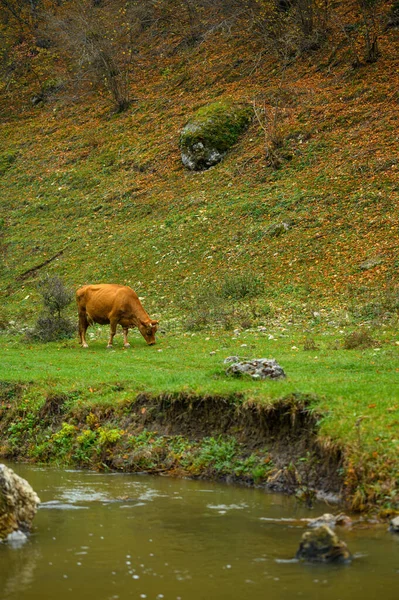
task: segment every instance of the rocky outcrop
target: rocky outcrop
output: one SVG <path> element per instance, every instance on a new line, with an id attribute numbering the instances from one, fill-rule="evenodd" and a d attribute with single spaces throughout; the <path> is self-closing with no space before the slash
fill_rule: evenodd
<path id="1" fill-rule="evenodd" d="M 259 358 L 261 359 L 240 360 L 240 358 L 236 356 L 232 356 L 225 359 L 223 363 L 227 364 L 231 363 L 229 367 L 225 370 L 227 375 L 238 376 L 248 376 L 254 379 L 278 379 L 285 378 L 286 376 L 281 366 L 273 359 Z"/>
<path id="2" fill-rule="evenodd" d="M 251 106 L 234 103 L 229 101 L 220 101 L 201 107 L 197 112 L 188 122 L 182 130 L 180 136 L 180 146 L 182 161 L 185 167 L 194 171 L 205 170 L 221 161 L 225 154 L 237 141 L 239 137 L 249 125 L 253 112 Z"/>
<path id="3" fill-rule="evenodd" d="M 296 558 L 303 561 L 322 563 L 348 563 L 351 559 L 351 555 L 345 543 L 339 540 L 333 531 L 325 524 L 303 534 L 299 548 L 296 554 Z"/>
<path id="4" fill-rule="evenodd" d="M 36 513 L 40 499 L 26 480 L 15 474 L 13 470 L 0 463 L 0 540 L 13 539 L 30 531 L 33 519 Z"/>

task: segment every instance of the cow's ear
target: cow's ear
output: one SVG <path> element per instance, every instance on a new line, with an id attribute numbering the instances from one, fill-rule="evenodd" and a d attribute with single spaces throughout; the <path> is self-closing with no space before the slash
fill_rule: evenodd
<path id="1" fill-rule="evenodd" d="M 159 324 L 159 321 L 157 320 L 151 320 L 151 323 L 152 327 L 153 327 Z"/>

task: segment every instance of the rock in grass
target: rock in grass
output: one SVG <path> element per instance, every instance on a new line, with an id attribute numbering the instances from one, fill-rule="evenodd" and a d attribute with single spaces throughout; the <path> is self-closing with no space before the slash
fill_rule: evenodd
<path id="1" fill-rule="evenodd" d="M 226 370 L 226 374 L 230 376 L 234 376 L 238 377 L 243 376 L 248 376 L 254 379 L 278 379 L 285 378 L 286 376 L 281 366 L 273 359 L 260 358 L 260 359 L 241 360 L 236 356 L 232 356 L 225 359 L 223 363 L 227 364 L 231 363 L 229 367 Z"/>
<path id="2" fill-rule="evenodd" d="M 308 562 L 323 563 L 348 563 L 351 559 L 351 555 L 345 543 L 338 539 L 334 532 L 325 524 L 310 531 L 305 532 L 302 537 L 299 548 L 296 554 L 297 559 Z"/>
<path id="3" fill-rule="evenodd" d="M 20 534 L 24 534 L 30 531 L 33 519 L 36 513 L 40 499 L 26 480 L 15 474 L 13 470 L 0 463 L 0 540 L 12 540 Z"/>
<path id="4" fill-rule="evenodd" d="M 376 256 L 369 258 L 359 264 L 359 268 L 364 271 L 371 269 L 379 265 L 383 262 L 382 258 L 379 256 Z"/>
<path id="5" fill-rule="evenodd" d="M 279 223 L 274 223 L 269 226 L 266 231 L 266 234 L 270 237 L 279 237 L 286 232 L 291 228 L 290 224 L 286 222 L 277 222 Z"/>
<path id="6" fill-rule="evenodd" d="M 221 161 L 225 154 L 237 141 L 239 137 L 249 125 L 253 114 L 252 107 L 228 101 L 220 101 L 201 107 L 182 129 L 179 142 L 183 165 L 191 170 L 198 171 L 205 170 Z"/>
<path id="7" fill-rule="evenodd" d="M 389 530 L 391 532 L 399 534 L 399 516 L 397 516 L 390 521 Z"/>

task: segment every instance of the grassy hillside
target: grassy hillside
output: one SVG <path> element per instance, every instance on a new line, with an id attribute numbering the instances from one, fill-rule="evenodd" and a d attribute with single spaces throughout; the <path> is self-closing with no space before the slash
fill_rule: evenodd
<path id="1" fill-rule="evenodd" d="M 68 88 L 33 106 L 29 100 L 38 91 L 34 77 L 1 88 L 0 202 L 1 206 L 1 301 L 0 324 L 8 358 L 4 361 L 2 379 L 35 381 L 42 391 L 41 401 L 52 388 L 70 390 L 97 386 L 106 399 L 115 380 L 126 381 L 129 396 L 149 386 L 155 394 L 170 389 L 198 393 L 246 393 L 246 398 L 262 402 L 290 393 L 314 394 L 316 404 L 326 417 L 321 423 L 321 435 L 347 448 L 345 468 L 358 507 L 374 501 L 397 508 L 397 431 L 398 391 L 393 375 L 398 371 L 399 245 L 398 55 L 399 29 L 380 29 L 378 61 L 353 66 L 353 57 L 339 38 L 290 60 L 280 59 L 254 35 L 253 25 L 244 16 L 234 27 L 213 28 L 196 43 L 175 32 L 143 28 L 136 41 L 137 55 L 131 75 L 130 95 L 134 100 L 126 111 L 115 113 L 101 88 L 79 96 Z M 160 319 L 165 337 L 160 336 L 161 349 L 169 352 L 172 362 L 165 365 L 162 352 L 140 368 L 140 375 L 129 377 L 105 356 L 76 371 L 77 341 L 47 347 L 26 344 L 20 332 L 34 324 L 42 303 L 37 285 L 44 274 L 59 275 L 70 288 L 100 281 L 132 285 L 152 318 Z M 220 164 L 204 172 L 190 172 L 183 167 L 178 144 L 181 128 L 199 107 L 225 98 L 254 106 L 252 125 Z M 220 341 L 227 353 L 240 351 L 228 332 L 236 328 L 250 332 L 250 351 L 273 355 L 288 368 L 291 379 L 267 390 L 246 383 L 218 382 L 219 354 L 209 360 L 207 336 Z M 42 52 L 35 56 L 47 78 L 68 76 L 66 65 Z M 374 329 L 369 349 L 343 350 L 343 340 L 353 329 L 365 336 L 368 328 Z M 258 343 L 257 326 L 266 327 L 281 343 Z M 182 355 L 199 378 L 188 379 Z M 206 328 L 199 341 L 186 333 Z M 62 353 L 62 366 L 53 366 Z M 133 354 L 146 350 L 140 344 Z M 37 356 L 38 370 L 31 368 Z"/>
<path id="2" fill-rule="evenodd" d="M 26 86 L 18 96 L 4 95 L 1 127 L 0 194 L 3 233 L 2 302 L 5 313 L 22 321 L 30 320 L 36 311 L 35 281 L 45 271 L 61 275 L 73 288 L 87 282 L 112 281 L 130 284 L 146 299 L 146 306 L 158 317 L 191 312 L 192 300 L 204 288 L 250 272 L 264 284 L 262 300 L 275 311 L 311 313 L 326 308 L 345 310 L 355 307 L 359 316 L 370 317 L 398 308 L 398 164 L 397 125 L 399 112 L 397 77 L 398 33 L 390 29 L 380 41 L 381 57 L 377 62 L 354 70 L 345 60 L 333 68 L 325 66 L 329 47 L 283 66 L 246 36 L 244 27 L 240 36 L 216 33 L 200 45 L 158 55 L 165 43 L 162 38 L 142 38 L 142 60 L 132 81 L 131 96 L 136 99 L 128 111 L 113 115 L 103 95 L 97 93 L 73 102 L 68 95 L 30 108 L 31 87 Z M 181 164 L 178 142 L 180 130 L 197 107 L 223 97 L 253 103 L 257 112 L 250 129 L 222 163 L 206 172 L 190 173 Z M 266 149 L 271 132 L 281 140 L 281 167 L 275 170 L 267 164 Z M 282 222 L 289 223 L 289 230 L 275 236 L 272 227 Z M 27 272 L 50 260 L 42 269 Z M 274 130 L 269 120 L 276 116 Z M 370 269 L 364 262 L 373 258 Z"/>

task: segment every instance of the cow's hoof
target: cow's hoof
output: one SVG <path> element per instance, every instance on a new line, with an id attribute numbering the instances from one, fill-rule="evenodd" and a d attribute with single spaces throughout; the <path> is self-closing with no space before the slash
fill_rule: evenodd
<path id="1" fill-rule="evenodd" d="M 113 346 L 109 344 L 108 344 L 106 348 L 112 350 L 113 348 Z"/>
<path id="2" fill-rule="evenodd" d="M 124 343 L 124 348 L 127 349 L 131 347 L 130 344 L 131 343 L 126 343 L 125 345 Z"/>
<path id="3" fill-rule="evenodd" d="M 85 344 L 82 344 L 82 348 L 88 348 L 88 344 L 87 343 L 83 343 Z"/>

